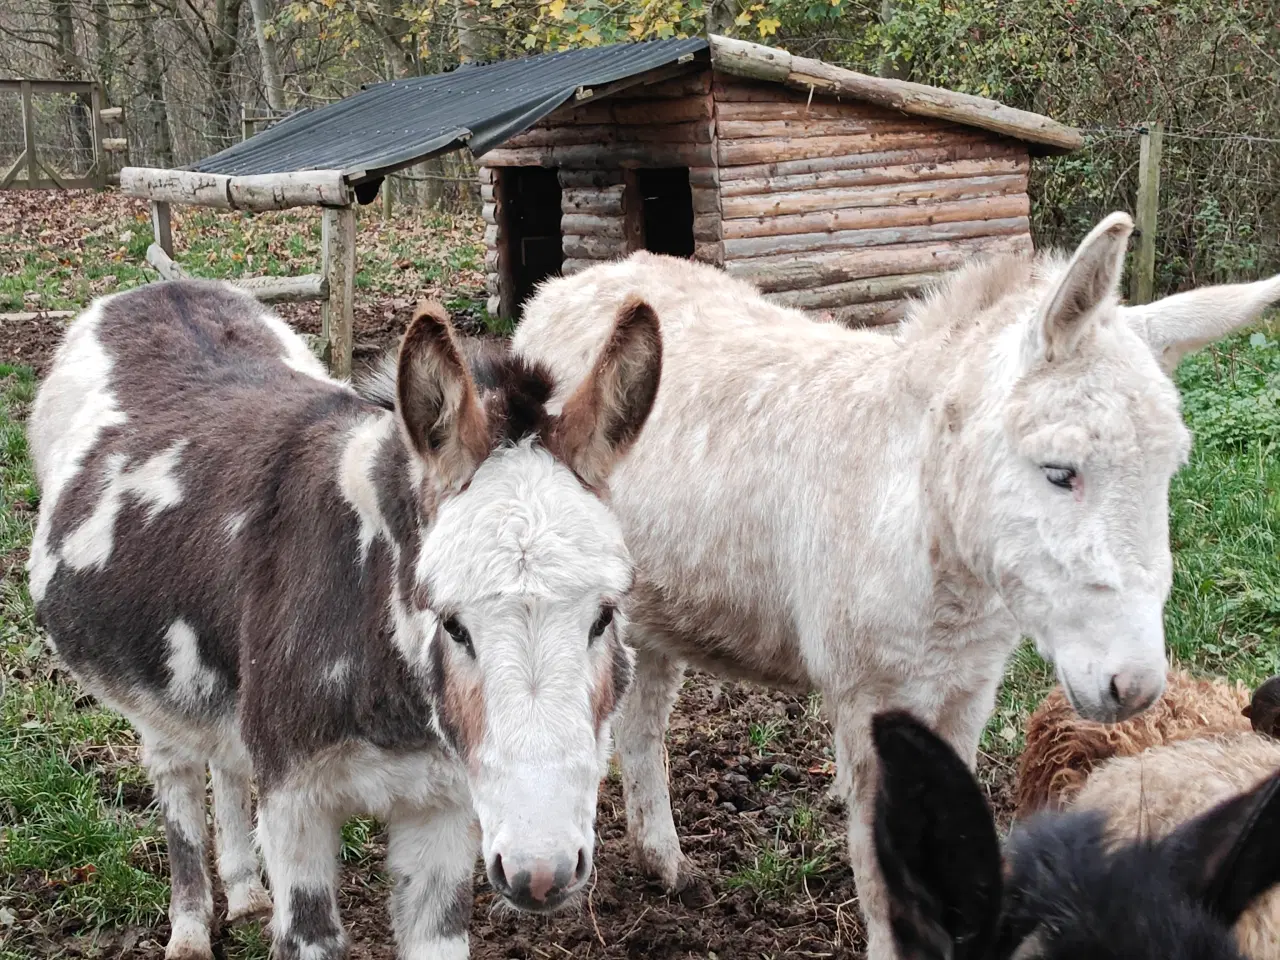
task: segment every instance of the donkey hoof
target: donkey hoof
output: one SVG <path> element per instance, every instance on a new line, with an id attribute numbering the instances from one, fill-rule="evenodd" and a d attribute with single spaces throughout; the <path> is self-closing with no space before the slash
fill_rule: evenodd
<path id="1" fill-rule="evenodd" d="M 709 881 L 691 868 L 683 869 L 677 879 L 676 889 L 672 892 L 683 907 L 694 909 L 704 907 L 714 899 L 713 891 Z"/>
<path id="2" fill-rule="evenodd" d="M 227 924 L 237 924 L 257 920 L 268 920 L 272 914 L 273 906 L 270 897 L 260 884 L 255 883 L 228 893 Z"/>
<path id="3" fill-rule="evenodd" d="M 210 933 L 207 928 L 176 924 L 165 950 L 165 960 L 213 960 L 213 952 L 211 944 Z"/>

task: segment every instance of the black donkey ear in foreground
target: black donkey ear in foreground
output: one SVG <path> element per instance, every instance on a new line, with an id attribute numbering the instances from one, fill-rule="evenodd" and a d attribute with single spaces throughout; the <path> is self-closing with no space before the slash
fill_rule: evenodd
<path id="1" fill-rule="evenodd" d="M 987 955 L 997 934 L 1002 892 L 1000 848 L 995 826 L 977 781 L 966 765 L 945 742 L 909 713 L 896 711 L 877 714 L 872 721 L 873 738 L 879 761 L 879 783 L 875 806 L 874 843 L 889 897 L 891 924 L 896 948 L 902 960 L 977 960 Z"/>
<path id="2" fill-rule="evenodd" d="M 1161 843 L 1161 851 L 1169 858 L 1171 872 L 1197 901 L 1226 926 L 1231 926 L 1255 898 L 1280 882 L 1280 774 L 1276 774 L 1251 790 L 1224 802 L 1179 828 Z"/>

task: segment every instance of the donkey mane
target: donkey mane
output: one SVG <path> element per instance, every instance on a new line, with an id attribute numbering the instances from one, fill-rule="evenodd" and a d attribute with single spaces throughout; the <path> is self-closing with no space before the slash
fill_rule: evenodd
<path id="1" fill-rule="evenodd" d="M 546 404 L 552 395 L 554 379 L 544 364 L 511 353 L 508 341 L 484 338 L 457 336 L 457 345 L 467 365 L 490 419 L 492 445 L 513 444 L 532 436 L 545 438 L 548 419 Z M 387 411 L 394 411 L 397 397 L 397 368 L 398 350 L 392 349 L 385 352 L 366 374 L 354 381 L 354 390 L 365 400 Z"/>
<path id="2" fill-rule="evenodd" d="M 1069 258 L 1059 251 L 1053 250 L 1034 254 L 1014 253 L 974 257 L 909 300 L 899 335 L 901 342 L 919 340 L 941 333 L 952 335 L 961 333 L 983 322 L 1003 324 L 1013 322 L 1019 315 L 1018 309 L 1006 309 L 1022 301 L 1031 303 L 1044 282 L 1065 270 Z M 1004 308 L 997 312 L 991 312 L 996 305 Z"/>

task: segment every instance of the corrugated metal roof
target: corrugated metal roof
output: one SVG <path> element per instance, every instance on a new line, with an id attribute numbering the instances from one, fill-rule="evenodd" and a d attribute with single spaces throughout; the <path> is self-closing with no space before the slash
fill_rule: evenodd
<path id="1" fill-rule="evenodd" d="M 296 114 L 255 136 L 188 167 L 194 171 L 233 175 L 261 174 L 336 168 L 363 180 L 465 144 L 478 155 L 531 126 L 567 101 L 579 87 L 603 86 L 664 66 L 709 49 L 706 39 L 675 39 L 575 50 L 480 65 L 463 65 L 448 73 L 376 84 L 333 104 Z"/>

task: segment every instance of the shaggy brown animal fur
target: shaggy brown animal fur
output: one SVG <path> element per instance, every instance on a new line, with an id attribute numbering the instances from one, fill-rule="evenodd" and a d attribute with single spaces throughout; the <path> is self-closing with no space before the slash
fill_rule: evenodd
<path id="1" fill-rule="evenodd" d="M 1244 713 L 1251 700 L 1245 685 L 1197 679 L 1177 670 L 1169 672 L 1165 693 L 1151 708 L 1126 722 L 1110 725 L 1080 719 L 1058 687 L 1054 689 L 1028 719 L 1026 746 L 1019 760 L 1016 794 L 1018 819 L 1044 808 L 1059 809 L 1069 803 L 1082 788 L 1093 767 L 1112 757 L 1132 756 L 1152 746 L 1219 733 L 1250 731 L 1250 721 Z"/>
<path id="2" fill-rule="evenodd" d="M 1116 757 L 1098 765 L 1076 796 L 1071 808 L 1096 810 L 1106 814 L 1109 838 L 1117 844 L 1144 836 L 1158 841 L 1179 826 L 1233 796 L 1256 786 L 1280 769 L 1280 744 L 1270 737 L 1250 731 L 1206 736 L 1150 748 L 1133 757 Z M 1233 927 L 1240 949 L 1251 960 L 1280 960 L 1280 890 L 1273 890 L 1254 901 Z"/>

